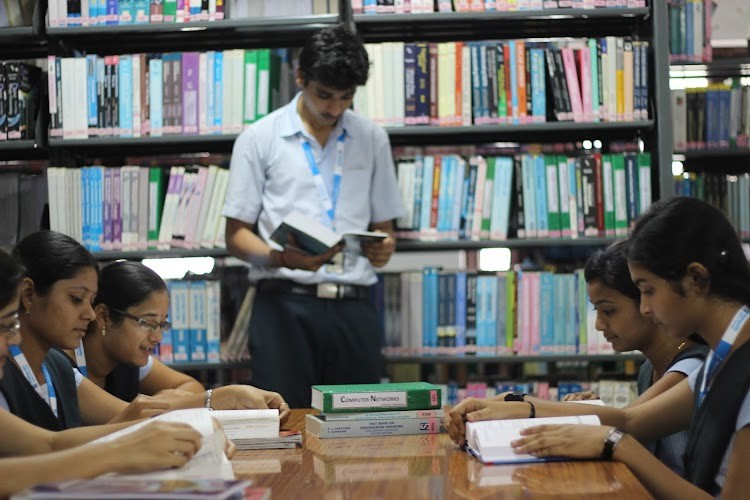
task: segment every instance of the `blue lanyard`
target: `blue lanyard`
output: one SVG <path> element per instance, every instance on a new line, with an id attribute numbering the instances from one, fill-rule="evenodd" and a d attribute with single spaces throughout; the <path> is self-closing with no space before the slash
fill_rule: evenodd
<path id="1" fill-rule="evenodd" d="M 335 215 L 343 171 L 344 149 L 346 133 L 343 131 L 337 140 L 332 191 L 330 197 L 324 182 L 318 165 L 314 157 L 312 147 L 308 139 L 301 135 L 302 144 L 313 178 L 315 184 L 329 220 L 330 227 L 334 228 Z"/>
<path id="2" fill-rule="evenodd" d="M 698 407 L 702 404 L 707 392 L 707 388 L 710 384 L 714 376 L 728 354 L 738 334 L 750 317 L 750 308 L 743 306 L 735 315 L 715 350 L 710 351 L 705 362 L 706 369 L 705 369 L 701 383 L 698 401 Z"/>
<path id="3" fill-rule="evenodd" d="M 8 347 L 11 353 L 26 379 L 43 400 L 47 402 L 56 418 L 58 417 L 58 411 L 55 390 L 49 372 L 43 362 L 42 365 L 42 371 L 47 388 L 46 396 L 43 389 L 38 382 L 25 356 L 18 345 L 12 345 Z"/>
<path id="4" fill-rule="evenodd" d="M 80 373 L 85 377 L 87 377 L 87 367 L 85 353 L 84 349 L 83 340 L 81 340 L 80 344 L 75 350 L 75 355 L 77 368 Z"/>

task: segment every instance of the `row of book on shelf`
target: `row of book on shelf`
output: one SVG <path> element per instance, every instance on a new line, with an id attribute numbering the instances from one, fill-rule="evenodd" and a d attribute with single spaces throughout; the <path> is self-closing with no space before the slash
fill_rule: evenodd
<path id="1" fill-rule="evenodd" d="M 39 110 L 41 70 L 36 66 L 16 61 L 0 61 L 0 141 L 11 140 L 26 140 L 35 138 L 36 124 Z"/>
<path id="2" fill-rule="evenodd" d="M 167 250 L 171 248 L 195 249 L 200 248 L 225 248 L 224 236 L 225 220 L 221 213 L 229 177 L 229 170 L 212 166 L 174 166 L 170 168 L 129 166 L 117 167 L 90 166 L 79 168 L 65 168 L 51 167 L 47 169 L 50 222 L 50 229 L 70 235 L 91 251 L 114 250 L 130 251 L 152 249 Z"/>
<path id="3" fill-rule="evenodd" d="M 741 78 L 731 78 L 729 83 L 714 83 L 704 87 L 691 87 L 671 90 L 673 121 L 674 151 L 730 149 L 750 149 L 750 86 L 741 84 Z"/>
<path id="4" fill-rule="evenodd" d="M 99 56 L 91 54 L 84 57 L 73 58 L 47 57 L 50 126 L 50 136 L 75 139 L 97 136 L 130 137 L 193 134 L 235 134 L 241 132 L 244 126 L 259 119 L 290 100 L 295 88 L 285 49 L 234 49 L 221 51 Z"/>
<path id="5" fill-rule="evenodd" d="M 337 13 L 339 0 L 145 0 L 48 0 L 47 27 L 69 27 L 142 24 L 199 22 L 254 17 L 295 16 L 317 15 Z"/>
<path id="6" fill-rule="evenodd" d="M 351 0 L 352 9 L 354 13 L 375 14 L 398 14 L 442 12 L 499 12 L 532 11 L 567 9 L 637 8 L 646 6 L 646 0 Z"/>
<path id="7" fill-rule="evenodd" d="M 428 240 L 458 239 L 561 238 L 626 236 L 629 224 L 651 204 L 651 153 L 604 153 L 584 151 L 575 154 L 516 154 L 512 156 L 489 156 L 473 155 L 467 158 L 453 154 L 419 154 L 398 160 L 398 181 L 407 211 L 397 222 L 398 237 Z"/>
<path id="8" fill-rule="evenodd" d="M 477 124 L 533 123 L 551 121 L 595 122 L 620 122 L 647 119 L 649 115 L 648 64 L 649 42 L 620 37 L 610 36 L 600 38 L 564 39 L 544 41 L 522 40 L 463 42 L 389 42 L 365 45 L 373 68 L 368 82 L 355 96 L 354 109 L 384 126 L 423 125 L 454 126 Z"/>
<path id="9" fill-rule="evenodd" d="M 670 62 L 674 63 L 685 62 L 707 62 L 712 60 L 711 31 L 711 17 L 714 6 L 712 0 L 667 0 L 669 27 L 669 40 Z"/>
<path id="10" fill-rule="evenodd" d="M 709 203 L 724 212 L 742 239 L 750 239 L 750 174 L 746 173 L 734 175 L 727 175 L 722 173 L 702 172 L 688 172 L 675 177 L 675 195 L 695 197 Z"/>
<path id="11" fill-rule="evenodd" d="M 596 312 L 588 300 L 583 270 L 572 273 L 558 273 L 520 270 L 494 273 L 453 272 L 429 267 L 419 271 L 380 275 L 373 293 L 375 304 L 383 325 L 384 353 L 391 355 L 436 354 L 546 355 L 561 354 L 609 354 L 614 352 L 611 346 L 595 328 Z"/>

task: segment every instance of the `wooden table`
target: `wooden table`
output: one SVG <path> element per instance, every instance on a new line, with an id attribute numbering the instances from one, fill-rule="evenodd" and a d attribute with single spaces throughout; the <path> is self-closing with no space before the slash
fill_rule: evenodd
<path id="1" fill-rule="evenodd" d="M 237 478 L 252 479 L 254 486 L 270 488 L 272 499 L 409 499 L 555 498 L 566 497 L 580 499 L 614 497 L 632 499 L 652 498 L 626 466 L 618 462 L 589 461 L 499 466 L 484 466 L 452 443 L 447 434 L 356 438 L 319 439 L 305 432 L 302 449 L 288 450 L 238 451 L 232 461 Z M 294 410 L 286 428 L 304 430 L 304 415 L 312 410 Z"/>

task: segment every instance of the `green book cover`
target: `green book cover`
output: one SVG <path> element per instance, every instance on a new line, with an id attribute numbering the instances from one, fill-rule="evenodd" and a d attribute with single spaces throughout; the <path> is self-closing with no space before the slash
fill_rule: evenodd
<path id="1" fill-rule="evenodd" d="M 438 386 L 423 382 L 409 382 L 407 383 L 321 385 L 312 386 L 312 407 L 326 413 L 344 413 L 366 411 L 423 410 L 430 409 L 439 409 L 441 404 L 441 391 Z"/>
<path id="2" fill-rule="evenodd" d="M 568 158 L 564 155 L 560 155 L 555 158 L 558 164 L 558 180 L 559 196 L 561 237 L 571 237 L 572 233 L 570 203 L 571 205 L 571 188 Z"/>
<path id="3" fill-rule="evenodd" d="M 149 172 L 148 216 L 148 249 L 156 249 L 157 245 L 166 190 L 165 178 L 168 171 L 160 167 L 150 167 Z"/>
<path id="4" fill-rule="evenodd" d="M 489 157 L 487 160 L 487 166 L 485 183 L 482 214 L 481 233 L 481 239 L 488 239 L 490 234 L 492 208 L 493 200 L 495 170 L 495 157 Z"/>
<path id="5" fill-rule="evenodd" d="M 560 207 L 559 190 L 558 181 L 559 183 L 557 155 L 544 154 L 543 157 L 545 165 L 545 170 L 547 178 L 547 209 L 549 238 L 558 238 L 562 236 L 561 212 Z"/>
<path id="6" fill-rule="evenodd" d="M 177 0 L 164 0 L 163 10 L 164 22 L 175 22 L 176 18 Z"/>
<path id="7" fill-rule="evenodd" d="M 627 212 L 626 176 L 625 171 L 624 156 L 621 154 L 612 154 L 611 157 L 612 166 L 614 210 L 615 222 L 615 237 L 627 236 L 628 227 Z"/>
<path id="8" fill-rule="evenodd" d="M 261 49 L 257 51 L 257 93 L 256 120 L 265 116 L 278 107 L 279 101 L 280 71 L 280 59 L 278 55 L 274 53 L 269 49 Z"/>
<path id="9" fill-rule="evenodd" d="M 642 152 L 637 155 L 638 179 L 639 197 L 638 195 L 639 207 L 639 214 L 645 212 L 650 206 L 652 202 L 651 177 L 651 156 L 650 152 Z"/>
<path id="10" fill-rule="evenodd" d="M 506 290 L 506 300 L 504 313 L 505 315 L 505 346 L 512 350 L 515 344 L 516 324 L 516 275 L 514 271 L 510 271 L 505 274 L 506 278 L 505 282 Z"/>

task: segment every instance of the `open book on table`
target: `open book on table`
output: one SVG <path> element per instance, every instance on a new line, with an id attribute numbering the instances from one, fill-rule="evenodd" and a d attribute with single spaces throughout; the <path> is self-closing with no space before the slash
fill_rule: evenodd
<path id="1" fill-rule="evenodd" d="M 202 434 L 202 444 L 197 453 L 182 467 L 175 469 L 167 469 L 138 474 L 112 474 L 104 477 L 128 477 L 136 480 L 151 479 L 163 480 L 198 479 L 216 479 L 231 480 L 235 479 L 231 465 L 224 452 L 224 436 L 215 430 L 212 418 L 212 412 L 205 408 L 177 410 L 165 413 L 120 430 L 96 440 L 92 443 L 108 442 L 130 433 L 155 421 L 187 423 Z"/>
<path id="2" fill-rule="evenodd" d="M 520 430 L 531 427 L 547 424 L 580 424 L 599 425 L 601 420 L 595 415 L 586 415 L 582 416 L 573 416 L 484 421 L 476 422 L 470 422 L 466 424 L 466 449 L 484 464 L 504 464 L 558 460 L 566 460 L 562 457 L 548 457 L 540 458 L 532 455 L 516 453 L 511 446 L 511 442 L 521 437 Z"/>
<path id="3" fill-rule="evenodd" d="M 280 431 L 280 424 L 279 411 L 275 409 L 246 409 L 244 410 L 217 410 L 212 412 L 212 416 L 222 424 L 226 436 L 234 443 L 238 450 L 268 449 L 283 448 L 293 448 L 301 444 L 301 432 Z"/>
<path id="4" fill-rule="evenodd" d="M 340 234 L 313 218 L 300 212 L 292 211 L 272 233 L 270 239 L 283 247 L 289 246 L 289 235 L 291 234 L 296 242 L 293 248 L 312 255 L 318 255 L 326 252 L 343 240 L 348 246 L 367 241 L 381 241 L 387 237 L 387 233 L 364 231 L 350 231 Z"/>

